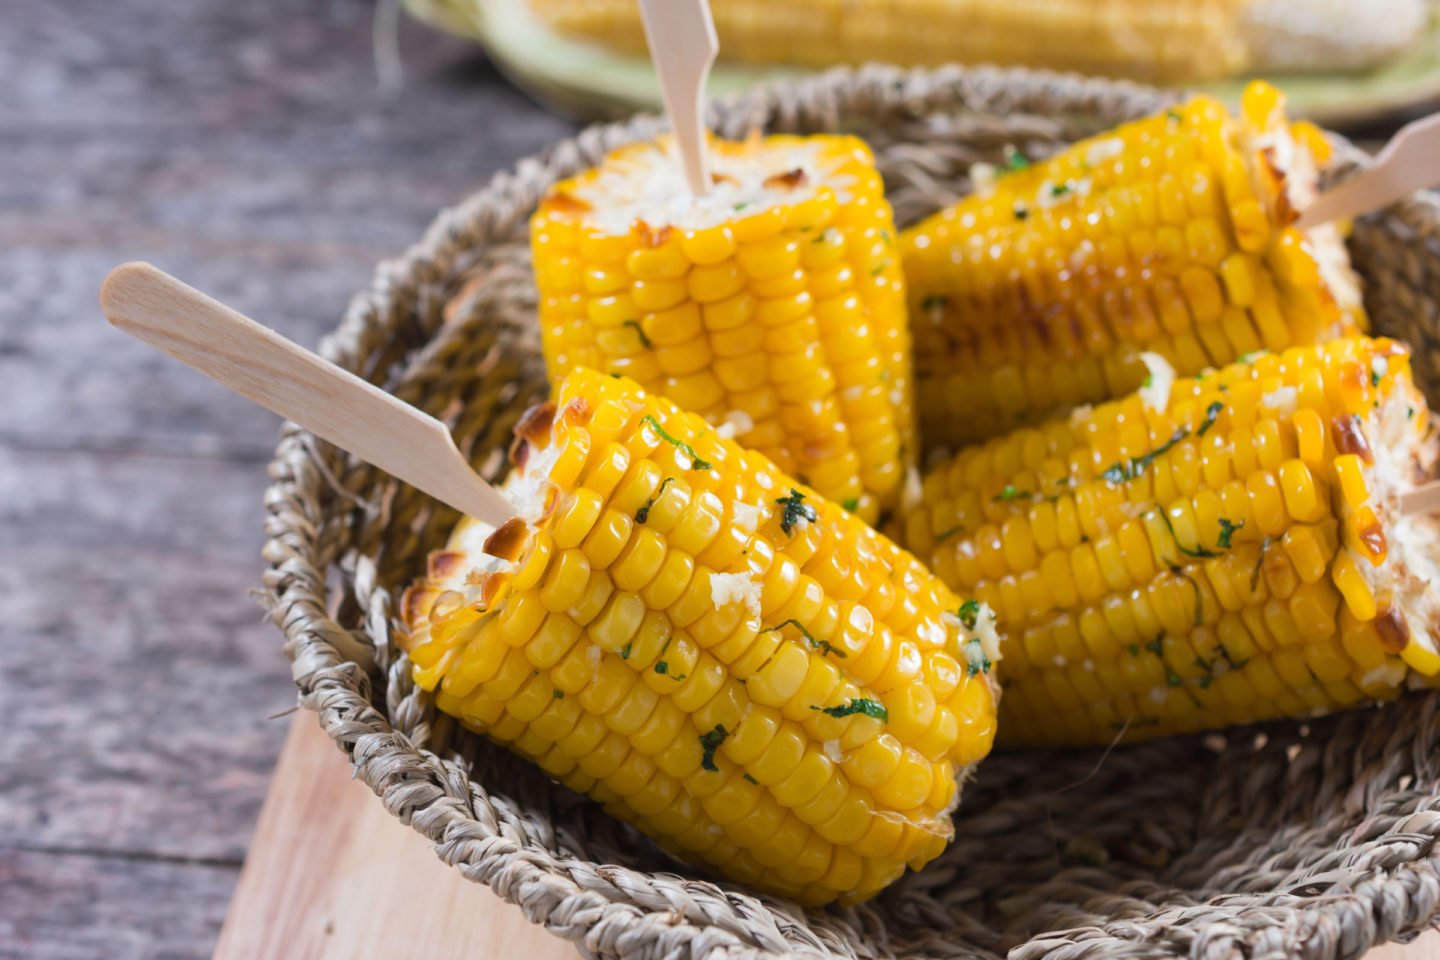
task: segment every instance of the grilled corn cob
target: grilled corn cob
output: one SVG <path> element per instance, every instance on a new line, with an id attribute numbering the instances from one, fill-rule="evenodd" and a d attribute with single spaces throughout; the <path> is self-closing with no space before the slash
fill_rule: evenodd
<path id="1" fill-rule="evenodd" d="M 402 601 L 414 678 L 446 713 L 514 750 L 683 857 L 708 862 L 732 879 L 809 903 L 863 900 L 910 866 L 918 868 L 945 848 L 960 783 L 993 741 L 996 694 L 988 672 L 999 646 L 989 611 L 962 610 L 958 599 L 914 559 L 851 514 L 787 478 L 763 457 L 721 437 L 701 419 L 629 382 L 581 368 L 557 387 L 555 405 L 532 410 L 517 429 L 509 494 L 525 516 L 494 530 L 465 520 Z"/>
<path id="2" fill-rule="evenodd" d="M 1437 448 L 1422 397 L 1410 381 L 1408 350 L 1394 341 L 1355 338 L 1261 356 L 1173 384 L 1169 397 L 1141 393 L 966 449 L 924 477 L 923 507 L 908 514 L 905 541 L 954 590 L 992 605 L 1003 628 L 1001 738 L 1019 744 L 1104 743 L 1123 733 L 1131 739 L 1325 711 L 1396 696 L 1410 680 L 1434 682 L 1440 671 L 1439 519 L 1399 514 L 1399 495 L 1432 472 Z"/>
<path id="3" fill-rule="evenodd" d="M 715 185 L 705 197 L 692 201 L 668 142 L 628 146 L 610 155 L 601 166 L 553 188 L 531 222 L 544 351 L 552 378 L 557 380 L 578 366 L 621 373 L 718 425 L 729 423 L 739 441 L 771 458 L 781 469 L 872 523 L 896 499 L 914 446 L 907 323 L 892 215 L 867 146 L 846 136 L 774 137 L 711 144 Z"/>
<path id="4" fill-rule="evenodd" d="M 1239 118 L 1231 118 L 1217 101 L 1201 96 L 1172 111 L 1128 124 L 1033 165 L 1014 153 L 1005 170 L 975 170 L 976 193 L 905 232 L 901 242 L 909 291 L 922 436 L 927 444 L 959 444 L 994 436 L 1077 405 L 1118 397 L 1138 387 L 1145 374 L 1140 352 L 1157 352 L 1185 376 L 1260 348 L 1274 350 L 1348 333 L 1363 322 L 1357 287 L 1338 231 L 1331 225 L 1303 235 L 1290 224 L 1315 189 L 1316 163 L 1328 159 L 1328 144 L 1309 124 L 1286 125 L 1279 93 L 1261 82 L 1247 88 Z"/>
<path id="5" fill-rule="evenodd" d="M 1038 66 L 1176 84 L 1222 78 L 1248 71 L 1358 69 L 1382 64 L 1417 41 L 1425 22 L 1424 0 L 1380 0 L 1363 4 L 1333 0 L 1201 0 L 1186 3 L 1137 0 L 1017 0 L 964 3 L 951 0 L 711 0 L 722 56 L 729 60 L 821 66 L 882 60 L 914 66 L 959 62 Z M 646 52 L 635 4 L 629 0 L 530 0 L 540 18 L 559 32 L 585 37 L 634 55 Z"/>

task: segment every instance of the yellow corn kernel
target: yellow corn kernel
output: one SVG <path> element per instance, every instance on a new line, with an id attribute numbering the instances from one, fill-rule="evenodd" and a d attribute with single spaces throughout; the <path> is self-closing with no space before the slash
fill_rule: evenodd
<path id="1" fill-rule="evenodd" d="M 1376 484 L 1373 464 L 1427 461 L 1420 433 L 1406 430 L 1384 458 L 1374 448 L 1381 420 L 1412 401 L 1403 348 L 1388 341 L 1356 338 L 1247 359 L 1196 379 L 1176 379 L 1164 409 L 1149 409 L 1138 394 L 966 448 L 933 466 L 921 480 L 918 510 L 928 522 L 904 527 L 914 546 L 952 586 L 998 610 L 1006 694 L 1001 703 L 1000 734 L 1019 744 L 1107 744 L 1117 735 L 1132 739 L 1342 708 L 1420 676 L 1432 661 L 1429 644 L 1412 640 L 1395 602 L 1393 553 L 1405 550 L 1396 483 Z M 1332 416 L 1336 400 L 1360 373 L 1369 391 L 1365 412 L 1340 421 Z M 1079 542 L 1069 547 L 1057 528 L 1068 503 L 1076 506 Z M 1059 487 L 1066 491 L 1051 504 L 1029 504 L 1034 493 Z M 924 753 L 929 730 L 903 743 Z M 892 693 L 886 703 L 906 711 L 903 698 Z M 1380 357 L 1389 364 L 1372 385 Z"/>
<path id="2" fill-rule="evenodd" d="M 491 572 L 461 548 L 476 542 L 468 520 L 403 600 L 414 677 L 434 690 L 437 705 L 630 821 L 678 855 L 704 860 L 737 880 L 812 904 L 871 895 L 905 869 L 937 856 L 958 778 L 989 751 L 995 732 L 996 695 L 989 672 L 999 649 L 966 624 L 963 601 L 851 511 L 825 500 L 662 398 L 648 396 L 631 382 L 577 369 L 557 389 L 554 411 L 524 420 L 549 423 L 548 435 L 529 426 L 515 489 L 553 488 L 544 518 L 486 541 L 503 558 L 514 557 L 515 574 Z"/>
<path id="3" fill-rule="evenodd" d="M 609 183 L 633 182 L 638 193 L 666 181 L 657 165 L 670 163 L 665 145 L 639 144 L 619 149 L 593 170 L 554 186 L 530 224 L 545 354 L 553 380 L 582 364 L 631 377 L 717 424 L 743 414 L 755 425 L 744 440 L 869 522 L 897 506 L 903 477 L 919 450 L 914 433 L 910 342 L 892 220 L 871 155 L 848 136 L 816 136 L 800 142 L 783 136 L 738 142 L 712 141 L 711 156 L 716 176 L 764 192 L 772 201 L 712 213 L 719 222 L 685 230 L 631 219 L 624 228 L 611 205 L 630 202 L 607 192 Z"/>

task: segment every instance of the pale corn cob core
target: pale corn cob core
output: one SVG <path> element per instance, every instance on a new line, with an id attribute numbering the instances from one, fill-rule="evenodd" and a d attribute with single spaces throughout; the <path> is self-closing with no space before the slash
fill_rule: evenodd
<path id="1" fill-rule="evenodd" d="M 917 401 L 925 444 L 951 446 L 996 436 L 1082 404 L 1119 397 L 1138 387 L 1146 372 L 1138 356 L 1146 351 L 1161 355 L 1184 377 L 1259 349 L 1282 350 L 1363 329 L 1358 290 L 1337 228 L 1327 225 L 1305 236 L 1290 224 L 1315 190 L 1317 160 L 1328 158 L 1328 144 L 1309 124 L 1286 125 L 1278 92 L 1259 82 L 1247 88 L 1240 117 L 1230 117 L 1222 105 L 1207 96 L 1080 143 L 1042 162 L 1030 163 L 1015 153 L 1006 168 L 972 169 L 976 193 L 904 232 L 901 239 L 914 338 Z"/>
<path id="2" fill-rule="evenodd" d="M 905 543 L 962 596 L 978 598 L 997 610 L 1005 655 L 1000 730 L 1003 741 L 1020 744 L 1107 743 L 1282 717 L 1299 717 L 1397 696 L 1409 682 L 1433 683 L 1440 672 L 1440 594 L 1440 521 L 1398 514 L 1398 495 L 1433 473 L 1437 445 L 1422 397 L 1411 382 L 1408 350 L 1392 340 L 1356 338 L 1262 355 L 1173 384 L 1164 402 L 1135 395 L 969 448 L 926 474 L 922 506 L 907 517 Z"/>
<path id="3" fill-rule="evenodd" d="M 566 786 L 587 794 L 679 856 L 710 863 L 731 879 L 811 904 L 865 899 L 911 866 L 917 869 L 941 852 L 950 837 L 959 785 L 993 742 L 997 693 L 988 672 L 999 651 L 991 612 L 962 603 L 917 561 L 851 514 L 792 481 L 762 456 L 720 437 L 703 420 L 625 380 L 579 368 L 558 385 L 556 400 L 523 420 L 507 490 L 529 521 L 512 520 L 498 531 L 464 520 L 402 603 L 415 679 L 445 712 L 533 761 Z"/>
<path id="4" fill-rule="evenodd" d="M 668 140 L 622 148 L 596 168 L 552 188 L 531 222 L 543 346 L 552 380 L 582 366 L 625 375 L 728 430 L 788 473 L 872 523 L 895 503 L 915 451 L 909 338 L 893 218 L 869 150 L 857 138 L 840 136 L 776 136 L 739 142 L 711 141 L 714 186 L 701 200 L 692 199 Z"/>

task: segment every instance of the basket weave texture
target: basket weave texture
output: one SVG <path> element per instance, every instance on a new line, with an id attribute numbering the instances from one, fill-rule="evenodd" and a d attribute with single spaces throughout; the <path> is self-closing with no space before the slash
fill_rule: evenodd
<path id="1" fill-rule="evenodd" d="M 1440 695 L 1413 694 L 1394 704 L 1314 721 L 1098 751 L 1002 752 L 988 759 L 962 798 L 954 843 L 942 857 L 863 905 L 806 911 L 784 900 L 754 895 L 670 859 L 637 833 L 434 710 L 395 643 L 395 599 L 456 521 L 455 513 L 287 424 L 272 467 L 267 501 L 266 591 L 301 697 L 390 812 L 433 841 L 438 855 L 594 957 L 1013 957 L 1349 958 L 1382 941 L 1411 936 L 1440 917 Z M 525 221 L 548 185 L 597 162 L 609 149 L 658 132 L 654 117 L 595 127 L 518 166 L 440 217 L 412 251 L 383 265 L 321 349 L 328 357 L 446 420 L 481 471 L 495 479 L 518 413 L 547 392 L 535 323 Z M 1007 143 L 1035 155 L 1167 105 L 1174 95 L 1133 85 L 1014 70 L 945 68 L 928 72 L 869 67 L 748 94 L 712 110 L 713 129 L 732 138 L 751 130 L 856 132 L 872 144 L 902 225 L 963 193 L 970 163 L 997 158 Z M 1440 205 L 1432 195 L 1419 196 L 1357 223 L 1351 245 L 1376 327 L 1415 346 L 1417 371 L 1434 399 L 1440 371 Z M 1339 141 L 1339 176 L 1365 161 L 1362 153 Z"/>

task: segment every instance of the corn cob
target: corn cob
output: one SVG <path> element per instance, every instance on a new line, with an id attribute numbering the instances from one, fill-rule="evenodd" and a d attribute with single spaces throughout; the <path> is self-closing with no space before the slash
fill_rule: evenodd
<path id="1" fill-rule="evenodd" d="M 872 522 L 896 501 L 914 445 L 907 321 L 891 211 L 867 146 L 854 137 L 772 137 L 711 144 L 715 185 L 705 197 L 692 201 L 667 141 L 621 148 L 597 168 L 553 188 L 531 222 L 543 344 L 551 377 L 557 380 L 579 365 L 623 374 L 718 425 L 729 422 L 737 438 L 825 496 Z"/>
<path id="2" fill-rule="evenodd" d="M 1186 3 L 1133 0 L 1019 0 L 961 3 L 951 0 L 711 0 L 722 56 L 728 60 L 820 66 L 880 60 L 908 65 L 935 65 L 954 62 L 1044 67 L 1178 84 L 1223 78 L 1248 71 L 1361 69 L 1382 64 L 1415 43 L 1425 26 L 1424 0 L 1377 0 L 1363 4 L 1333 0 L 1200 0 Z M 627 53 L 644 55 L 645 44 L 635 4 L 629 0 L 530 0 L 541 20 L 560 33 L 587 38 Z"/>
<path id="3" fill-rule="evenodd" d="M 1177 109 L 1129 124 L 1032 165 L 1013 153 L 1005 171 L 973 170 L 976 193 L 905 232 L 901 243 L 909 291 L 922 436 L 927 444 L 960 444 L 995 436 L 1072 407 L 1121 396 L 1139 386 L 1146 372 L 1138 354 L 1148 351 L 1161 355 L 1184 376 L 1261 348 L 1278 350 L 1356 331 L 1363 322 L 1357 287 L 1336 228 L 1328 226 L 1304 235 L 1289 224 L 1315 191 L 1316 163 L 1328 159 L 1328 144 L 1309 124 L 1286 125 L 1279 93 L 1261 82 L 1247 88 L 1238 120 L 1210 97 L 1196 97 Z"/>
<path id="4" fill-rule="evenodd" d="M 910 866 L 918 868 L 945 848 L 961 781 L 993 741 L 996 694 L 987 671 L 999 650 L 991 613 L 961 615 L 959 600 L 913 558 L 849 513 L 789 479 L 762 456 L 721 437 L 701 419 L 625 380 L 580 368 L 557 387 L 555 403 L 528 413 L 517 429 L 509 494 L 525 515 L 493 531 L 468 519 L 430 560 L 429 577 L 408 589 L 401 605 L 415 680 L 444 712 L 533 761 L 570 788 L 585 793 L 680 857 L 710 863 L 732 879 L 809 903 L 864 900 Z"/>
<path id="5" fill-rule="evenodd" d="M 1432 472 L 1437 448 L 1423 400 L 1410 379 L 1408 350 L 1394 341 L 1358 338 L 1267 354 L 1173 384 L 1169 398 L 1138 394 L 972 447 L 929 472 L 923 482 L 923 506 L 907 516 L 905 541 L 952 589 L 993 606 L 1003 629 L 1001 738 L 1013 744 L 1103 743 L 1289 716 L 1302 716 L 1396 696 L 1410 680 L 1434 682 L 1440 672 L 1440 597 L 1430 588 L 1440 574 L 1440 519 L 1399 515 L 1398 495 Z"/>

